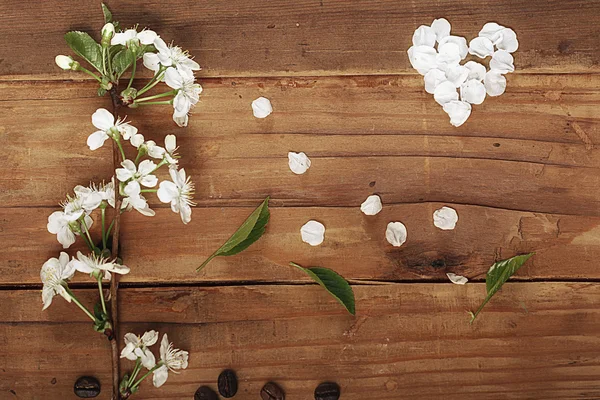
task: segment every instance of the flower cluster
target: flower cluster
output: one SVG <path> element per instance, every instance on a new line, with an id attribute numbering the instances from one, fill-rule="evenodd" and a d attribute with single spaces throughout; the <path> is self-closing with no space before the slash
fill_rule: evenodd
<path id="1" fill-rule="evenodd" d="M 424 78 L 425 90 L 434 96 L 435 101 L 439 103 L 450 117 L 451 125 L 461 126 L 471 114 L 472 104 L 481 104 L 487 95 L 498 96 L 504 93 L 506 86 L 505 74 L 514 71 L 514 60 L 511 53 L 519 49 L 516 34 L 513 30 L 492 22 L 485 24 L 477 37 L 468 44 L 465 38 L 450 35 L 451 25 L 445 18 L 434 20 L 431 26 L 423 25 L 416 29 L 412 39 L 413 45 L 407 50 L 411 64 Z M 460 64 L 470 54 L 485 60 L 490 55 L 489 71 L 479 62 L 471 60 Z"/>
<path id="2" fill-rule="evenodd" d="M 136 362 L 135 366 L 131 374 L 126 374 L 120 384 L 120 394 L 126 398 L 131 394 L 136 392 L 141 382 L 151 374 L 153 374 L 153 384 L 156 388 L 160 387 L 167 381 L 169 372 L 178 373 L 177 370 L 186 369 L 188 365 L 188 352 L 174 348 L 172 343 L 169 342 L 167 334 L 164 334 L 160 345 L 159 353 L 160 359 L 157 361 L 155 356 L 149 348 L 155 344 L 158 340 L 159 333 L 153 330 L 144 333 L 141 337 L 131 333 L 127 333 L 124 337 L 125 346 L 121 352 L 120 357 Z M 137 380 L 136 379 L 143 367 L 149 371 Z"/>

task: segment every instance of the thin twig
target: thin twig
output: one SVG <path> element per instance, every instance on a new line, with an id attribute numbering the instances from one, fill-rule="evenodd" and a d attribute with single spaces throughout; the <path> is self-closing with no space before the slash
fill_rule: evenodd
<path id="1" fill-rule="evenodd" d="M 120 399 L 119 388 L 119 381 L 120 377 L 119 368 L 119 347 L 117 341 L 119 337 L 118 328 L 118 274 L 113 274 L 110 284 L 110 310 L 112 330 L 111 346 L 112 352 L 112 367 L 113 389 L 113 399 L 116 400 Z M 112 248 L 111 250 L 113 257 L 118 257 L 119 251 L 120 214 L 121 203 L 121 199 L 118 187 L 115 187 L 115 214 L 113 218 L 114 225 L 112 233 Z M 113 114 L 117 119 L 117 111 L 121 104 L 121 101 L 118 95 L 117 87 L 113 86 L 109 92 L 111 97 L 113 109 Z M 113 162 L 115 167 L 120 164 L 119 160 L 120 154 L 120 150 L 113 140 Z M 114 185 L 118 185 L 117 181 Z"/>

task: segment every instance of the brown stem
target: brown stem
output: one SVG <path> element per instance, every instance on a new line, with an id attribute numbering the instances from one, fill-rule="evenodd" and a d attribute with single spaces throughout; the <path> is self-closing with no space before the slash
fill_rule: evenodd
<path id="1" fill-rule="evenodd" d="M 113 397 L 114 400 L 120 400 L 119 387 L 120 376 L 119 369 L 119 347 L 117 341 L 119 337 L 118 328 L 118 280 L 119 274 L 112 274 L 112 279 L 110 283 L 110 312 L 112 321 L 112 337 L 111 341 L 112 359 Z M 120 214 L 121 204 L 122 200 L 118 188 L 118 182 L 115 182 L 115 206 L 114 225 L 112 233 L 112 253 L 113 257 L 118 257 L 119 251 Z M 116 85 L 109 90 L 112 102 L 113 114 L 117 119 L 117 114 L 118 108 L 122 105 Z M 113 140 L 113 161 L 115 168 L 120 164 L 119 159 L 120 155 L 118 147 Z"/>

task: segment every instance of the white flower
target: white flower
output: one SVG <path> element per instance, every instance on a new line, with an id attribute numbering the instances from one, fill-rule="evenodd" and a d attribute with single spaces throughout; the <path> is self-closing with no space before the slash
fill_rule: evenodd
<path id="1" fill-rule="evenodd" d="M 386 237 L 387 241 L 395 247 L 399 247 L 403 245 L 407 238 L 407 231 L 405 225 L 400 222 L 390 222 L 387 226 L 386 233 Z"/>
<path id="2" fill-rule="evenodd" d="M 486 89 L 487 94 L 490 96 L 498 96 L 504 93 L 506 88 L 506 78 L 502 74 L 497 71 L 490 70 L 486 73 L 484 81 L 484 85 Z"/>
<path id="3" fill-rule="evenodd" d="M 175 68 L 171 67 L 165 71 L 165 81 L 168 86 L 177 90 L 173 103 L 174 110 L 173 117 L 174 121 L 180 126 L 187 126 L 188 118 L 188 114 L 191 108 L 196 105 L 199 100 L 199 96 L 202 91 L 202 88 L 199 84 L 195 83 L 195 78 L 181 75 Z"/>
<path id="4" fill-rule="evenodd" d="M 157 195 L 160 201 L 164 203 L 170 203 L 172 211 L 180 214 L 183 223 L 186 224 L 191 221 L 191 215 L 192 211 L 190 206 L 196 205 L 192 200 L 192 198 L 194 191 L 194 186 L 189 177 L 186 178 L 185 170 L 183 168 L 178 171 L 174 168 L 170 168 L 169 171 L 172 181 L 162 181 L 157 192 Z"/>
<path id="5" fill-rule="evenodd" d="M 468 79 L 476 79 L 480 81 L 481 81 L 485 78 L 486 70 L 485 66 L 478 62 L 474 61 L 469 61 L 464 64 L 464 67 L 468 69 L 469 71 Z"/>
<path id="6" fill-rule="evenodd" d="M 56 64 L 61 68 L 65 70 L 69 70 L 72 69 L 72 68 L 74 61 L 72 57 L 63 55 L 56 55 L 55 60 Z"/>
<path id="7" fill-rule="evenodd" d="M 67 253 L 61 252 L 58 259 L 56 258 L 51 258 L 44 263 L 41 269 L 40 276 L 43 286 L 42 292 L 43 310 L 44 310 L 50 306 L 55 295 L 60 295 L 69 302 L 71 302 L 71 297 L 65 289 L 66 281 L 73 277 L 75 270 L 73 263 L 69 261 L 69 257 Z"/>
<path id="8" fill-rule="evenodd" d="M 101 184 L 97 186 L 94 183 L 92 186 L 92 190 L 96 191 L 101 195 L 103 200 L 108 202 L 108 204 L 114 208 L 115 206 L 115 188 L 114 175 L 110 182 L 106 184 Z"/>
<path id="9" fill-rule="evenodd" d="M 462 125 L 467 120 L 470 115 L 472 108 L 470 104 L 464 101 L 454 100 L 443 104 L 443 109 L 450 117 L 450 122 L 453 126 L 457 127 Z"/>
<path id="10" fill-rule="evenodd" d="M 152 330 L 144 333 L 142 337 L 140 337 L 132 333 L 125 334 L 124 338 L 125 346 L 121 353 L 120 358 L 126 358 L 129 360 L 136 361 L 138 357 L 139 357 L 143 366 L 148 369 L 152 369 L 156 363 L 154 354 L 147 348 L 157 343 L 158 337 L 158 332 Z"/>
<path id="11" fill-rule="evenodd" d="M 296 174 L 303 174 L 309 169 L 311 165 L 311 161 L 308 157 L 304 152 L 297 153 L 293 152 L 288 152 L 288 164 L 291 171 Z"/>
<path id="12" fill-rule="evenodd" d="M 409 58 L 409 60 L 413 68 L 417 70 L 421 75 L 425 75 L 430 69 L 437 67 L 436 57 L 438 52 L 433 47 L 427 46 L 411 46 L 407 51 Z"/>
<path id="13" fill-rule="evenodd" d="M 472 104 L 482 104 L 485 98 L 486 94 L 486 90 L 484 85 L 480 81 L 475 79 L 471 79 L 464 83 L 460 88 L 461 100 L 465 101 Z"/>
<path id="14" fill-rule="evenodd" d="M 75 235 L 78 235 L 81 227 L 79 223 L 74 220 L 63 211 L 55 211 L 48 218 L 47 228 L 50 233 L 57 235 L 58 242 L 62 244 L 65 249 L 70 247 L 75 241 Z M 90 216 L 85 215 L 84 220 L 89 230 L 93 222 Z M 73 229 L 77 229 L 74 232 Z"/>
<path id="15" fill-rule="evenodd" d="M 469 45 L 469 53 L 475 55 L 480 58 L 486 58 L 494 53 L 494 46 L 491 40 L 485 37 L 479 37 L 472 39 Z"/>
<path id="16" fill-rule="evenodd" d="M 273 109 L 271 103 L 266 97 L 260 97 L 252 101 L 251 105 L 253 112 L 254 117 L 259 118 L 265 118 L 272 113 Z"/>
<path id="17" fill-rule="evenodd" d="M 454 274 L 455 273 L 446 273 L 447 277 L 449 278 L 451 282 L 455 284 L 462 285 L 466 284 L 468 281 L 468 279 L 466 277 Z"/>
<path id="18" fill-rule="evenodd" d="M 136 181 L 131 181 L 125 186 L 124 191 L 127 196 L 123 198 L 122 204 L 122 208 L 128 211 L 132 208 L 136 209 L 137 211 L 146 216 L 154 216 L 155 212 L 149 207 L 145 198 L 141 194 L 141 189 L 140 184 Z"/>
<path id="19" fill-rule="evenodd" d="M 514 59 L 512 55 L 508 51 L 504 50 L 497 50 L 492 56 L 490 63 L 490 70 L 498 72 L 503 74 L 515 71 L 514 63 Z"/>
<path id="20" fill-rule="evenodd" d="M 161 361 L 160 362 L 161 366 L 154 371 L 153 380 L 154 387 L 161 387 L 166 381 L 168 377 L 168 372 L 171 371 L 175 373 L 180 369 L 186 369 L 188 365 L 188 352 L 174 348 L 172 343 L 169 343 L 167 335 L 165 333 L 161 341 L 160 352 Z"/>
<path id="21" fill-rule="evenodd" d="M 117 263 L 108 261 L 108 259 L 91 254 L 88 256 L 83 255 L 81 252 L 77 252 L 77 258 L 72 259 L 73 264 L 76 270 L 83 273 L 88 273 L 94 277 L 101 277 L 104 279 L 111 280 L 111 272 L 117 273 L 123 275 L 129 273 L 130 269 L 126 266 L 118 264 Z"/>
<path id="22" fill-rule="evenodd" d="M 157 37 L 157 35 L 154 31 L 150 30 L 143 30 L 139 32 L 135 29 L 129 29 L 125 31 L 117 33 L 112 37 L 111 41 L 111 45 L 123 45 L 129 47 L 132 45 L 139 45 L 139 43 L 144 45 L 148 45 L 152 44 Z"/>
<path id="23" fill-rule="evenodd" d="M 158 178 L 154 175 L 152 173 L 156 170 L 157 166 L 152 160 L 143 160 L 137 167 L 133 161 L 129 160 L 125 160 L 120 164 L 124 167 L 115 170 L 118 181 L 125 182 L 131 180 L 137 182 L 146 187 L 155 187 L 158 182 Z"/>
<path id="24" fill-rule="evenodd" d="M 153 158 L 158 159 L 164 159 L 172 166 L 178 164 L 178 156 L 176 152 L 178 148 L 176 144 L 176 136 L 171 134 L 165 137 L 165 147 L 158 146 L 154 141 L 147 141 L 144 146 L 148 155 Z"/>
<path id="25" fill-rule="evenodd" d="M 360 208 L 363 213 L 370 216 L 378 214 L 382 209 L 382 205 L 381 198 L 377 195 L 372 195 L 367 197 L 367 199 L 362 203 Z"/>
<path id="26" fill-rule="evenodd" d="M 81 208 L 88 214 L 94 210 L 99 207 L 103 200 L 103 195 L 94 188 L 92 187 L 85 187 L 78 184 L 74 189 L 77 200 L 81 202 Z"/>
<path id="27" fill-rule="evenodd" d="M 433 47 L 436 42 L 436 32 L 432 27 L 424 25 L 420 25 L 415 31 L 413 35 L 412 41 L 414 46 L 428 46 Z"/>
<path id="28" fill-rule="evenodd" d="M 425 89 L 427 93 L 433 94 L 437 86 L 443 82 L 447 80 L 445 72 L 437 68 L 433 68 L 426 73 L 424 77 Z"/>
<path id="29" fill-rule="evenodd" d="M 95 150 L 101 147 L 107 139 L 119 133 L 128 139 L 137 134 L 137 128 L 122 120 L 117 120 L 115 124 L 115 116 L 107 110 L 103 108 L 99 108 L 92 116 L 92 124 L 99 130 L 93 133 L 88 137 L 87 142 L 90 150 Z"/>
<path id="30" fill-rule="evenodd" d="M 159 36 L 154 41 L 154 45 L 158 51 L 158 53 L 152 53 L 148 52 L 143 55 L 143 63 L 145 67 L 155 72 L 159 71 L 161 65 L 165 67 L 175 67 L 182 76 L 193 77 L 193 71 L 197 71 L 201 69 L 198 63 L 191 59 L 188 52 L 183 50 L 179 47 L 172 44 L 168 45 Z"/>
<path id="31" fill-rule="evenodd" d="M 453 209 L 449 207 L 443 207 L 433 212 L 433 217 L 434 225 L 438 228 L 442 230 L 453 230 L 455 227 L 458 220 L 458 216 L 457 212 Z"/>
<path id="32" fill-rule="evenodd" d="M 434 31 L 436 35 L 436 38 L 438 42 L 444 38 L 450 35 L 451 27 L 450 22 L 443 18 L 439 18 L 441 19 L 436 19 L 432 22 L 431 27 Z"/>
<path id="33" fill-rule="evenodd" d="M 434 99 L 438 104 L 443 105 L 448 102 L 458 100 L 459 95 L 455 86 L 452 82 L 448 81 L 444 81 L 437 86 L 434 91 Z"/>
<path id="34" fill-rule="evenodd" d="M 325 227 L 323 224 L 317 221 L 311 220 L 302 226 L 300 231 L 302 239 L 305 243 L 311 244 L 309 245 L 314 246 L 320 245 L 324 241 Z"/>

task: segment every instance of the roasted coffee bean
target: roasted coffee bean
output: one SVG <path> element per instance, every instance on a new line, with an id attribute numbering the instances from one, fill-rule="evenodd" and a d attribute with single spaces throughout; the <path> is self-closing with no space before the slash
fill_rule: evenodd
<path id="1" fill-rule="evenodd" d="M 94 377 L 83 376 L 83 377 L 78 378 L 74 385 L 74 392 L 78 398 L 95 398 L 100 394 L 101 388 L 100 382 Z"/>
<path id="2" fill-rule="evenodd" d="M 285 400 L 285 393 L 282 388 L 273 382 L 269 382 L 262 388 L 261 393 L 261 398 L 264 400 Z"/>
<path id="3" fill-rule="evenodd" d="M 197 390 L 194 395 L 194 400 L 216 400 L 218 399 L 217 395 L 210 387 L 206 386 L 202 386 L 197 389 Z"/>
<path id="4" fill-rule="evenodd" d="M 226 398 L 230 398 L 234 396 L 237 392 L 238 388 L 238 384 L 236 375 L 234 371 L 230 370 L 225 370 L 221 372 L 218 378 L 218 388 L 219 392 L 222 396 Z"/>
<path id="5" fill-rule="evenodd" d="M 340 388 L 338 384 L 333 382 L 324 382 L 319 385 L 315 390 L 314 394 L 315 400 L 338 400 L 340 397 Z"/>

